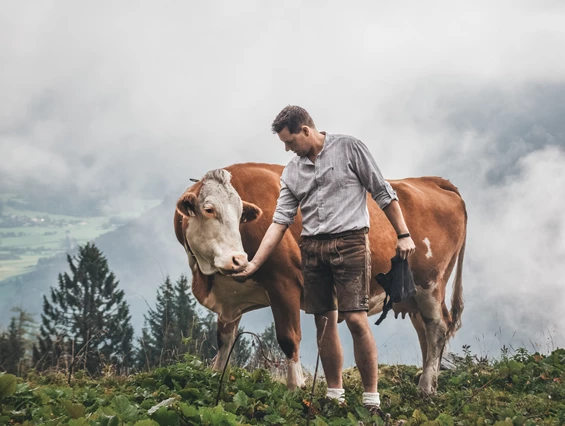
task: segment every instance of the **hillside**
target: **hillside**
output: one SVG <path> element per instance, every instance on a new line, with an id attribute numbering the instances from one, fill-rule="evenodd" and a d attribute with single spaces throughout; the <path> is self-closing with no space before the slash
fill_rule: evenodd
<path id="1" fill-rule="evenodd" d="M 205 368 L 197 358 L 189 355 L 185 362 L 128 377 L 112 377 L 110 371 L 104 379 L 92 380 L 77 373 L 68 387 L 65 375 L 30 376 L 24 381 L 8 375 L 0 376 L 0 423 L 32 426 L 41 424 L 162 426 L 201 425 L 304 425 L 309 406 L 311 381 L 307 390 L 287 391 L 283 383 L 276 381 L 263 368 L 250 372 L 233 368 L 225 376 L 219 404 L 215 405 L 219 384 L 220 374 Z M 546 356 L 519 351 L 513 356 L 497 361 L 479 360 L 469 354 L 457 361 L 454 369 L 440 372 L 438 395 L 422 399 L 415 384 L 416 368 L 408 366 L 381 366 L 379 387 L 384 411 L 392 416 L 389 425 L 400 424 L 430 426 L 479 425 L 511 426 L 516 425 L 565 425 L 565 350 L 559 349 Z M 383 420 L 368 413 L 360 404 L 362 389 L 357 371 L 349 368 L 344 375 L 347 405 L 343 407 L 323 400 L 325 390 L 323 381 L 318 382 L 312 406 L 312 425 L 384 425 Z"/>
<path id="2" fill-rule="evenodd" d="M 186 259 L 183 252 L 175 238 L 172 226 L 172 215 L 175 198 L 170 196 L 161 203 L 130 222 L 93 240 L 106 256 L 110 267 L 120 281 L 120 285 L 126 292 L 133 317 L 139 321 L 147 309 L 146 300 L 154 300 L 156 286 L 163 280 L 164 273 L 174 277 L 187 272 Z M 56 285 L 58 273 L 69 270 L 65 254 L 61 254 L 47 258 L 40 259 L 35 269 L 27 273 L 0 281 L 0 323 L 7 324 L 12 306 L 20 306 L 38 317 L 42 304 L 42 295 L 47 293 L 50 287 Z"/>

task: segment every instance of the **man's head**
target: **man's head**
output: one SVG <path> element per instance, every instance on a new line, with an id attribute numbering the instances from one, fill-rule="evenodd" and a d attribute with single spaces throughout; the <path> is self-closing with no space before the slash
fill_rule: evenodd
<path id="1" fill-rule="evenodd" d="M 272 123 L 272 131 L 278 135 L 280 140 L 285 143 L 285 150 L 293 152 L 300 156 L 306 156 L 310 151 L 316 142 L 314 137 L 316 132 L 315 125 L 310 115 L 305 109 L 298 106 L 289 105 L 280 112 Z"/>

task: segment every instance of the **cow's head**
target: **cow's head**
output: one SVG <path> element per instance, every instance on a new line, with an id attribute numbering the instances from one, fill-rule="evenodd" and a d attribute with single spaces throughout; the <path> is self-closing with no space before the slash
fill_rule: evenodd
<path id="1" fill-rule="evenodd" d="M 230 183 L 231 177 L 230 172 L 221 169 L 208 172 L 203 178 L 198 190 L 189 189 L 180 198 L 177 203 L 177 209 L 180 214 L 189 218 L 185 236 L 191 250 L 196 258 L 200 269 L 204 274 L 209 275 L 219 272 L 223 274 L 235 273 L 244 270 L 248 262 L 247 255 L 243 249 L 241 235 L 239 229 L 240 223 L 254 220 L 262 214 L 261 209 L 253 204 L 242 201 L 239 195 Z"/>

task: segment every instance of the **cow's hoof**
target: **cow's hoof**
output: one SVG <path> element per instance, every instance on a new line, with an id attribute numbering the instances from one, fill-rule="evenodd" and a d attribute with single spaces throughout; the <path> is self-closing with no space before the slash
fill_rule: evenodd
<path id="1" fill-rule="evenodd" d="M 437 381 L 429 378 L 425 374 L 421 374 L 418 385 L 421 397 L 425 398 L 435 395 L 437 388 Z"/>
<path id="2" fill-rule="evenodd" d="M 426 400 L 429 399 L 436 394 L 436 389 L 435 389 L 432 387 L 424 387 L 426 388 L 420 387 L 419 389 L 419 393 L 421 398 Z"/>

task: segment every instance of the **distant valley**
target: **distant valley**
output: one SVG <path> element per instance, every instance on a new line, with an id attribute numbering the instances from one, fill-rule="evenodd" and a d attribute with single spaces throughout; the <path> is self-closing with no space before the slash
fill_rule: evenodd
<path id="1" fill-rule="evenodd" d="M 129 204 L 129 210 L 103 216 L 85 216 L 56 214 L 29 209 L 24 200 L 9 194 L 2 194 L 0 198 L 0 324 L 6 326 L 11 314 L 10 309 L 16 306 L 21 307 L 33 314 L 38 321 L 42 303 L 42 295 L 47 293 L 50 287 L 57 285 L 57 275 L 68 270 L 67 253 L 72 254 L 78 245 L 93 240 L 107 257 L 110 267 L 115 273 L 124 289 L 140 291 L 139 272 L 155 279 L 155 287 L 161 280 L 161 265 L 166 263 L 166 256 L 156 252 L 166 251 L 175 242 L 170 219 L 172 215 L 170 206 L 174 204 L 174 200 L 137 200 Z M 164 246 L 154 243 L 162 238 L 166 241 Z"/>

